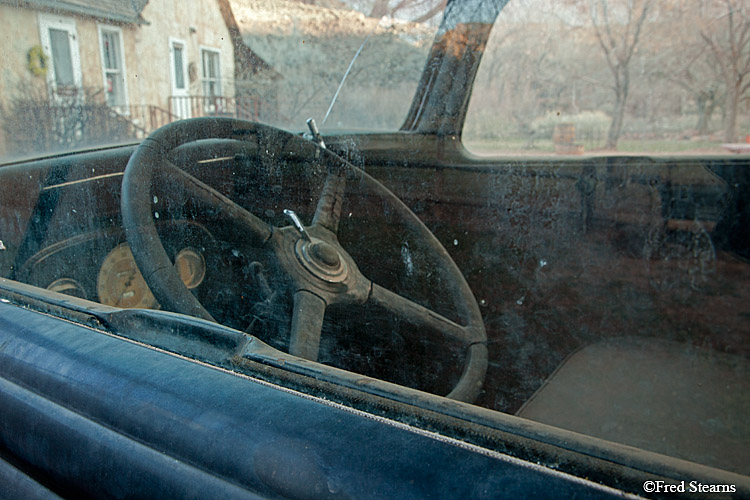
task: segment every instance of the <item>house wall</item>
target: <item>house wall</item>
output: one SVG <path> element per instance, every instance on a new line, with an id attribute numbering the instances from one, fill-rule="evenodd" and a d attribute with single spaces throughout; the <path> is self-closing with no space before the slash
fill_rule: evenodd
<path id="1" fill-rule="evenodd" d="M 44 77 L 33 77 L 27 66 L 27 53 L 32 46 L 40 44 L 39 32 L 36 13 L 28 10 L 0 4 L 0 17 L 3 21 L 3 28 L 0 32 L 0 84 L 0 106 L 7 106 L 7 98 L 16 94 L 24 88 L 30 91 L 44 91 Z M 0 126 L 0 158 L 7 153 L 4 138 L 5 134 L 2 126 Z"/>
<path id="2" fill-rule="evenodd" d="M 102 68 L 99 45 L 100 44 L 95 20 L 83 18 L 74 18 L 76 22 L 76 26 L 78 35 L 78 44 L 81 62 L 82 79 L 84 88 L 89 89 L 95 89 L 99 90 L 103 87 L 102 74 Z"/>
<path id="3" fill-rule="evenodd" d="M 3 21 L 3 28 L 0 32 L 0 44 L 3 48 L 0 52 L 0 95 L 6 96 L 17 88 L 20 80 L 25 79 L 32 80 L 34 78 L 27 68 L 27 53 L 32 46 L 40 44 L 36 12 L 0 4 L 0 17 Z"/>
<path id="4" fill-rule="evenodd" d="M 234 54 L 230 36 L 216 1 L 208 0 L 187 3 L 177 0 L 151 0 L 143 11 L 142 16 L 150 24 L 136 28 L 135 39 L 135 55 L 132 73 L 149 76 L 136 78 L 134 85 L 140 102 L 130 99 L 133 103 L 157 105 L 168 109 L 168 99 L 172 92 L 170 52 L 170 37 L 185 41 L 188 69 L 190 95 L 195 96 L 202 95 L 201 74 L 201 47 L 216 49 L 220 51 L 220 68 L 222 83 L 222 96 L 234 96 Z M 192 74 L 189 68 L 194 68 Z"/>

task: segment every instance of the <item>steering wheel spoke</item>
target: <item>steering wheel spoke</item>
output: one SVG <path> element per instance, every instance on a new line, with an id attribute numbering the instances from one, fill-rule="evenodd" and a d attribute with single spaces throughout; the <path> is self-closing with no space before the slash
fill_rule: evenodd
<path id="1" fill-rule="evenodd" d="M 323 322 L 325 314 L 326 305 L 325 301 L 310 291 L 300 290 L 294 294 L 294 302 L 291 329 L 290 354 L 314 361 L 317 360 Z"/>
<path id="2" fill-rule="evenodd" d="M 271 236 L 271 229 L 268 224 L 213 188 L 168 161 L 164 160 L 162 164 L 162 173 L 173 180 L 178 179 L 185 189 L 190 194 L 192 199 L 198 201 L 202 204 L 215 210 L 218 216 L 231 219 L 244 239 L 254 246 L 259 246 L 266 242 Z"/>
<path id="3" fill-rule="evenodd" d="M 395 293 L 373 282 L 369 303 L 379 306 L 419 327 L 426 327 L 438 332 L 450 339 L 463 343 L 466 353 L 466 361 L 463 372 L 458 383 L 447 396 L 448 398 L 470 402 L 474 401 L 480 392 L 486 371 L 488 359 L 486 341 L 483 328 L 470 324 L 466 326 L 462 326 L 435 312 Z"/>
<path id="4" fill-rule="evenodd" d="M 478 336 L 470 326 L 462 326 L 447 318 L 413 301 L 395 293 L 377 284 L 373 283 L 369 302 L 394 314 L 419 327 L 425 327 L 440 332 L 450 339 L 466 344 L 470 344 L 478 340 Z"/>
<path id="5" fill-rule="evenodd" d="M 328 173 L 313 219 L 313 224 L 317 224 L 337 234 L 343 201 L 343 197 L 346 185 L 346 177 L 343 169 L 339 169 Z"/>

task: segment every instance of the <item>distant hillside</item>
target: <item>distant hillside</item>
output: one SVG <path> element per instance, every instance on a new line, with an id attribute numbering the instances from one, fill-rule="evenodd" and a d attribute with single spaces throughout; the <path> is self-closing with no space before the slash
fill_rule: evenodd
<path id="1" fill-rule="evenodd" d="M 355 63 L 328 122 L 332 127 L 395 129 L 401 125 L 414 90 L 424 67 L 427 53 L 434 37 L 435 30 L 422 24 L 377 20 L 346 8 L 329 8 L 288 0 L 229 0 L 244 42 L 283 77 L 272 85 L 278 105 L 278 124 L 292 126 L 311 116 L 321 121 L 336 90 L 350 63 L 365 39 L 370 36 Z"/>

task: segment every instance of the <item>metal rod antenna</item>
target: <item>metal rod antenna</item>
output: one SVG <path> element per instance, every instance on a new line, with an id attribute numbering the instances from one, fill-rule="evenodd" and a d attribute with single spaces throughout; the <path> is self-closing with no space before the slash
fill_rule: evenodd
<path id="1" fill-rule="evenodd" d="M 356 60 L 362 51 L 365 45 L 369 39 L 374 33 L 386 17 L 383 15 L 371 32 L 367 35 L 352 59 L 339 84 L 339 85 L 333 97 L 326 113 L 320 125 L 324 125 L 331 112 L 334 105 L 345 82 Z"/>

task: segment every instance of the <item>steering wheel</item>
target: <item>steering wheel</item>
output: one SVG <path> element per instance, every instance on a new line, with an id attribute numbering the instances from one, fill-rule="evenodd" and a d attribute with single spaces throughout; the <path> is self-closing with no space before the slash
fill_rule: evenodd
<path id="1" fill-rule="evenodd" d="M 140 144 L 128 162 L 122 183 L 121 208 L 125 235 L 141 273 L 158 301 L 165 309 L 211 320 L 212 316 L 182 282 L 163 246 L 156 229 L 152 207 L 155 169 L 172 182 L 178 182 L 193 199 L 209 207 L 223 218 L 230 218 L 239 244 L 269 248 L 285 278 L 280 285 L 293 301 L 289 354 L 316 361 L 326 308 L 332 305 L 367 304 L 378 306 L 415 326 L 428 328 L 462 344 L 466 352 L 462 375 L 447 397 L 471 403 L 480 392 L 487 369 L 486 332 L 475 298 L 461 273 L 445 249 L 431 232 L 394 194 L 371 177 L 328 150 L 302 138 L 269 126 L 227 118 L 196 118 L 171 123 L 155 131 Z M 170 152 L 181 145 L 206 139 L 234 139 L 255 144 L 261 156 L 265 153 L 260 144 L 280 144 L 293 155 L 302 153 L 306 162 L 323 165 L 327 173 L 311 226 L 304 226 L 291 210 L 292 226 L 272 227 L 205 183 L 183 171 L 168 160 Z M 456 307 L 460 324 L 369 280 L 361 273 L 353 259 L 339 243 L 337 236 L 342 203 L 347 177 L 366 182 L 418 237 L 436 263 L 436 271 Z M 284 161 L 275 156 L 269 161 Z"/>

